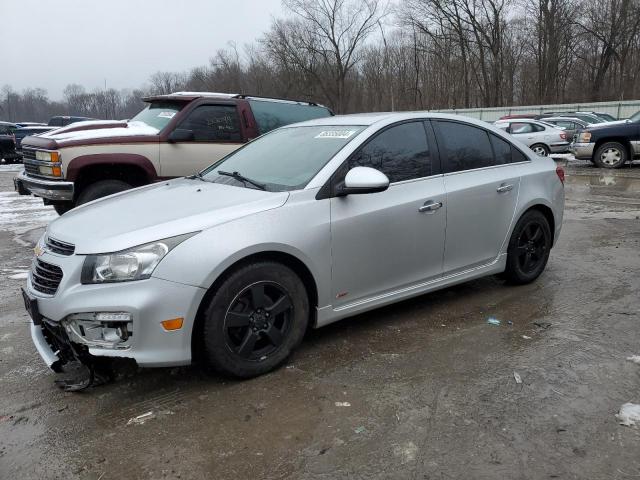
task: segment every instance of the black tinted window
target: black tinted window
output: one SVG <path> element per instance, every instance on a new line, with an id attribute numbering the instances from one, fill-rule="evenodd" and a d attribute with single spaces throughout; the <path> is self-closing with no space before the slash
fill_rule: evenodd
<path id="1" fill-rule="evenodd" d="M 442 121 L 438 121 L 437 126 L 439 134 L 438 142 L 441 147 L 441 151 L 444 155 L 444 172 L 446 173 L 479 168 L 490 166 L 495 164 L 492 150 L 488 135 L 485 130 L 469 125 L 454 122 Z"/>
<path id="2" fill-rule="evenodd" d="M 197 108 L 191 112 L 185 120 L 181 123 L 179 128 L 191 130 L 194 132 L 194 140 L 204 142 L 220 141 L 233 142 L 241 142 L 241 137 L 239 119 L 235 105 L 204 105 Z"/>
<path id="3" fill-rule="evenodd" d="M 512 155 L 511 150 L 511 146 L 508 142 L 501 138 L 493 134 L 489 134 L 490 139 L 494 152 L 495 164 L 504 164 L 511 163 L 511 159 Z"/>
<path id="4" fill-rule="evenodd" d="M 349 168 L 360 166 L 375 168 L 386 174 L 391 182 L 396 182 L 423 177 L 431 175 L 431 159 L 426 137 L 424 126 L 422 122 L 411 122 L 389 128 L 376 136 L 349 160 Z"/>
<path id="5" fill-rule="evenodd" d="M 259 133 L 262 134 L 281 126 L 312 119 L 330 116 L 329 110 L 324 107 L 285 102 L 281 102 L 261 100 L 249 100 L 253 114 L 259 129 Z"/>
<path id="6" fill-rule="evenodd" d="M 529 161 L 529 158 L 519 150 L 513 146 L 512 151 L 512 162 L 520 162 Z"/>

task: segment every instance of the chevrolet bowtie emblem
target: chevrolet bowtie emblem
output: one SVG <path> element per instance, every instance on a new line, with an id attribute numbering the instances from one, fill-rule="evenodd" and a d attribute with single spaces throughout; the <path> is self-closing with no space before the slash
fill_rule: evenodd
<path id="1" fill-rule="evenodd" d="M 41 256 L 45 253 L 45 249 L 42 247 L 40 243 L 38 243 L 34 248 L 34 252 L 36 257 L 40 257 Z"/>

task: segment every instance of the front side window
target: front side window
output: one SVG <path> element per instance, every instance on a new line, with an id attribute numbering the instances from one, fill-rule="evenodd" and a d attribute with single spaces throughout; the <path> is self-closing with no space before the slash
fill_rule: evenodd
<path id="1" fill-rule="evenodd" d="M 340 150 L 363 130 L 364 126 L 339 126 L 324 125 L 316 126 L 285 127 L 271 132 L 247 144 L 204 171 L 203 180 L 251 188 L 260 188 L 250 182 L 241 180 L 237 175 L 229 176 L 235 172 L 271 191 L 288 191 L 304 188 L 309 182 Z"/>
<path id="2" fill-rule="evenodd" d="M 194 135 L 194 141 L 199 142 L 241 142 L 242 138 L 238 113 L 235 105 L 203 105 L 194 109 L 188 116 L 179 126 L 179 128 L 193 131 Z"/>
<path id="3" fill-rule="evenodd" d="M 448 173 L 491 166 L 496 164 L 493 153 L 488 134 L 485 130 L 471 125 L 447 121 L 437 121 L 436 124 L 439 135 L 438 142 L 444 155 L 444 173 Z"/>
<path id="4" fill-rule="evenodd" d="M 130 120 L 132 122 L 141 122 L 160 131 L 164 128 L 175 115 L 188 103 L 184 101 L 155 101 L 157 102 L 152 102 L 144 109 Z"/>
<path id="5" fill-rule="evenodd" d="M 349 169 L 358 166 L 370 167 L 381 171 L 389 178 L 390 183 L 425 177 L 431 175 L 431 158 L 427 142 L 424 124 L 420 121 L 401 124 L 387 129 L 380 133 L 369 142 L 359 151 L 349 159 Z"/>

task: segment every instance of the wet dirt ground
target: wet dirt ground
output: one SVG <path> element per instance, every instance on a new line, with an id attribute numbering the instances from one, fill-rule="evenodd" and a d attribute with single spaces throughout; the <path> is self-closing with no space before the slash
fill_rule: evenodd
<path id="1" fill-rule="evenodd" d="M 640 164 L 614 172 L 598 170 L 586 162 L 567 162 L 566 211 L 562 235 L 543 276 L 530 286 L 510 287 L 497 278 L 486 278 L 368 313 L 312 332 L 284 367 L 266 376 L 243 382 L 209 376 L 196 367 L 140 371 L 117 382 L 78 394 L 60 392 L 32 345 L 19 293 L 31 255 L 30 247 L 52 212 L 33 202 L 28 213 L 0 219 L 0 479 L 135 479 L 139 478 L 292 479 L 498 479 L 626 479 L 640 476 L 640 429 L 620 426 L 614 416 L 624 402 L 640 403 L 640 366 L 625 359 L 640 352 Z M 0 172 L 0 204 L 15 201 L 10 193 L 12 172 Z M 499 327 L 485 323 L 490 316 L 502 320 Z M 135 422 L 130 419 L 149 412 L 153 413 Z M 514 371 L 523 381 L 515 382 Z"/>

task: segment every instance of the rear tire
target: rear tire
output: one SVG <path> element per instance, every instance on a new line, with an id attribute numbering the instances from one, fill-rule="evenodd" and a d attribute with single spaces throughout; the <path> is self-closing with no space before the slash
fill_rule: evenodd
<path id="1" fill-rule="evenodd" d="M 508 245 L 507 262 L 504 276 L 511 284 L 527 284 L 537 279 L 544 270 L 548 260 L 552 243 L 552 235 L 549 224 L 545 216 L 539 210 L 529 210 L 520 219 L 515 226 Z"/>
<path id="2" fill-rule="evenodd" d="M 133 188 L 131 184 L 118 180 L 104 180 L 88 185 L 79 196 L 76 205 L 81 205 L 100 198 L 127 190 Z"/>
<path id="3" fill-rule="evenodd" d="M 535 144 L 530 147 L 530 149 L 535 153 L 540 156 L 547 156 L 550 154 L 550 150 L 548 146 L 544 144 Z"/>
<path id="4" fill-rule="evenodd" d="M 627 150 L 624 145 L 618 142 L 607 142 L 600 146 L 597 150 L 593 158 L 594 163 L 601 168 L 613 169 L 622 167 L 627 162 Z"/>
<path id="5" fill-rule="evenodd" d="M 242 378 L 251 378 L 268 372 L 282 364 L 303 339 L 309 319 L 309 302 L 306 288 L 296 273 L 285 265 L 270 261 L 261 261 L 238 268 L 226 277 L 211 299 L 204 313 L 203 338 L 203 357 L 208 365 L 224 375 Z"/>

